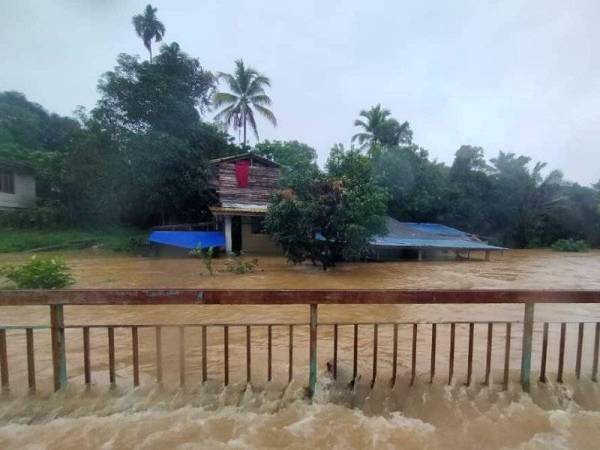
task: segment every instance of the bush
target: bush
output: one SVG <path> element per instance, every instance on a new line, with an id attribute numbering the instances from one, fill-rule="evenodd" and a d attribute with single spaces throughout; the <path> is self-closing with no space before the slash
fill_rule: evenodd
<path id="1" fill-rule="evenodd" d="M 127 238 L 123 237 L 121 241 L 115 240 L 110 247 L 111 250 L 119 252 L 138 253 L 143 253 L 147 251 L 151 248 L 151 245 L 145 237 L 134 236 Z"/>
<path id="2" fill-rule="evenodd" d="M 70 270 L 65 261 L 59 258 L 44 259 L 33 256 L 30 261 L 20 266 L 15 266 L 11 265 L 0 268 L 0 274 L 15 284 L 18 289 L 52 289 L 63 288 L 74 283 Z"/>
<path id="3" fill-rule="evenodd" d="M 589 251 L 590 247 L 585 240 L 575 240 L 572 238 L 567 239 L 558 239 L 552 246 L 553 251 L 567 252 L 585 252 Z"/>
<path id="4" fill-rule="evenodd" d="M 254 259 L 250 261 L 246 261 L 238 258 L 235 258 L 226 263 L 226 270 L 231 273 L 240 274 L 253 273 L 258 265 L 258 260 Z"/>
<path id="5" fill-rule="evenodd" d="M 0 212 L 0 227 L 4 228 L 27 229 L 51 229 L 64 226 L 65 220 L 64 208 L 56 202 L 47 202 L 30 209 L 25 209 L 13 211 L 4 211 Z"/>
<path id="6" fill-rule="evenodd" d="M 204 263 L 207 270 L 211 276 L 214 274 L 214 270 L 212 266 L 213 259 L 215 255 L 214 247 L 209 247 L 205 250 L 202 249 L 200 243 L 197 248 L 194 249 L 189 252 L 190 255 L 196 258 L 202 258 Z"/>

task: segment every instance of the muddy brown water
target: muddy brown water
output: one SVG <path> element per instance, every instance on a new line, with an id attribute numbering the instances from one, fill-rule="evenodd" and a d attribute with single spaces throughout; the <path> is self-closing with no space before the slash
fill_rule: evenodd
<path id="1" fill-rule="evenodd" d="M 474 372 L 472 385 L 465 386 L 468 326 L 457 325 L 456 364 L 452 385 L 447 386 L 449 326 L 439 325 L 437 335 L 436 379 L 429 385 L 431 326 L 426 322 L 522 320 L 522 305 L 435 305 L 370 306 L 334 305 L 319 307 L 319 385 L 314 403 L 304 401 L 303 388 L 306 383 L 307 328 L 299 325 L 295 331 L 294 382 L 287 385 L 288 329 L 280 326 L 273 329 L 273 382 L 266 383 L 266 326 L 252 329 L 252 385 L 246 386 L 245 329 L 230 327 L 230 386 L 223 390 L 222 327 L 208 329 L 208 383 L 201 384 L 201 341 L 199 328 L 186 329 L 186 388 L 178 388 L 179 368 L 178 323 L 308 323 L 307 306 L 226 306 L 76 306 L 64 308 L 66 325 L 117 324 L 169 324 L 163 331 L 164 385 L 161 390 L 153 383 L 156 374 L 154 329 L 140 329 L 141 388 L 131 388 L 131 337 L 129 329 L 116 329 L 117 388 L 108 389 L 106 329 L 92 329 L 92 364 L 94 385 L 88 391 L 82 387 L 83 367 L 81 329 L 67 331 L 69 390 L 52 395 L 49 335 L 45 329 L 34 332 L 38 391 L 33 397 L 26 394 L 25 335 L 19 330 L 8 332 L 11 391 L 0 400 L 0 448 L 215 448 L 354 448 L 503 449 L 570 448 L 597 449 L 600 438 L 600 388 L 590 380 L 593 341 L 593 324 L 586 325 L 582 381 L 574 381 L 576 326 L 568 326 L 565 383 L 534 384 L 531 396 L 521 393 L 516 370 L 511 372 L 511 384 L 506 392 L 501 389 L 505 330 L 500 324 L 494 326 L 492 386 L 483 386 L 487 328 L 484 324 L 475 326 Z M 225 259 L 214 260 L 216 275 L 209 276 L 200 259 L 137 257 L 94 250 L 64 253 L 80 288 L 155 288 L 178 287 L 201 288 L 519 288 L 546 289 L 567 288 L 600 289 L 600 252 L 573 254 L 526 250 L 494 256 L 490 262 L 416 261 L 344 264 L 326 273 L 308 265 L 290 266 L 280 257 L 260 256 L 257 272 L 240 276 L 224 271 Z M 340 380 L 334 383 L 324 369 L 332 353 L 332 322 L 373 322 L 421 322 L 417 350 L 418 377 L 416 386 L 408 388 L 412 329 L 401 325 L 399 337 L 399 379 L 392 389 L 389 384 L 392 355 L 392 326 L 379 326 L 378 377 L 371 390 L 373 326 L 359 327 L 359 369 L 362 381 L 353 389 L 346 387 L 352 371 L 352 327 L 340 327 Z M 537 305 L 535 321 L 600 321 L 600 305 Z M 0 325 L 48 325 L 48 307 L 5 307 L 0 309 Z M 556 373 L 559 325 L 551 325 L 548 367 L 551 377 Z M 511 368 L 517 369 L 520 361 L 520 325 L 515 325 L 512 338 Z M 538 376 L 541 325 L 536 325 L 534 336 L 533 375 Z M 0 255 L 1 262 L 19 262 L 28 255 Z"/>

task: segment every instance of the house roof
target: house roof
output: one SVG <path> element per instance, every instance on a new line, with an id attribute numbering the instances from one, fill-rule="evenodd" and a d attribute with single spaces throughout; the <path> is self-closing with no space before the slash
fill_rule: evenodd
<path id="1" fill-rule="evenodd" d="M 209 161 L 209 164 L 213 165 L 225 162 L 234 162 L 240 160 L 250 159 L 261 163 L 271 167 L 281 167 L 280 164 L 270 160 L 267 158 L 252 152 L 245 152 L 245 153 L 214 159 Z"/>
<path id="2" fill-rule="evenodd" d="M 268 208 L 268 204 L 241 204 L 225 202 L 220 206 L 214 206 L 210 207 L 211 213 L 218 215 L 261 215 L 266 214 Z"/>
<path id="3" fill-rule="evenodd" d="M 503 250 L 506 248 L 490 245 L 482 241 L 476 236 L 445 225 L 432 223 L 422 223 L 400 222 L 388 216 L 387 221 L 388 233 L 384 236 L 377 236 L 371 240 L 371 245 L 378 247 L 430 248 L 448 249 L 483 250 Z"/>

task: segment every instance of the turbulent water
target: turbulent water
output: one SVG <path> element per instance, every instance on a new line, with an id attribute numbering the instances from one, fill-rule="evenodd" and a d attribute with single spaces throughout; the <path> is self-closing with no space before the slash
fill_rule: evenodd
<path id="1" fill-rule="evenodd" d="M 253 384 L 245 386 L 244 329 L 231 329 L 231 385 L 224 390 L 219 380 L 222 375 L 221 342 L 218 329 L 209 334 L 209 375 L 212 381 L 201 385 L 197 330 L 188 330 L 186 361 L 188 388 L 176 389 L 178 377 L 177 329 L 164 329 L 165 387 L 158 390 L 154 384 L 153 330 L 140 330 L 142 386 L 132 390 L 130 337 L 127 330 L 116 329 L 117 389 L 107 389 L 106 330 L 92 330 L 93 388 L 83 389 L 80 329 L 67 332 L 69 390 L 52 395 L 48 332 L 35 332 L 38 394 L 26 396 L 25 340 L 22 331 L 8 331 L 11 391 L 0 400 L 0 449 L 48 448 L 59 449 L 107 448 L 361 449 L 411 448 L 445 449 L 598 449 L 600 440 L 600 388 L 590 381 L 592 334 L 586 330 L 582 381 L 573 381 L 575 329 L 567 334 L 566 384 L 534 384 L 531 395 L 522 394 L 514 371 L 508 391 L 501 390 L 504 329 L 495 329 L 492 386 L 482 386 L 486 331 L 483 325 L 476 327 L 474 380 L 470 387 L 465 386 L 466 329 L 457 326 L 456 372 L 451 386 L 447 386 L 448 329 L 438 327 L 438 362 L 434 384 L 429 384 L 429 361 L 430 329 L 424 325 L 418 339 L 418 377 L 416 386 L 409 388 L 410 329 L 400 329 L 400 377 L 393 388 L 389 384 L 391 357 L 391 327 L 380 326 L 379 371 L 373 390 L 370 386 L 372 328 L 360 329 L 359 354 L 360 383 L 352 389 L 348 385 L 351 369 L 351 329 L 340 328 L 340 382 L 333 382 L 324 368 L 331 352 L 331 329 L 324 325 L 319 330 L 319 384 L 313 404 L 304 400 L 306 354 L 297 350 L 294 382 L 287 386 L 287 329 L 274 328 L 274 381 L 266 384 L 266 331 L 259 326 L 253 332 Z M 568 255 L 542 251 L 515 251 L 488 262 L 414 262 L 347 264 L 326 273 L 308 266 L 289 267 L 282 258 L 260 257 L 258 273 L 239 276 L 220 271 L 213 277 L 206 275 L 201 261 L 175 258 L 139 258 L 92 251 L 64 254 L 73 270 L 79 287 L 397 288 L 600 288 L 600 252 Z M 307 312 L 305 307 L 135 307 L 69 307 L 65 309 L 66 325 L 102 323 L 222 323 L 249 322 L 307 323 Z M 320 308 L 321 323 L 368 321 L 520 320 L 523 309 L 517 305 L 466 305 L 438 306 L 329 306 Z M 536 321 L 600 321 L 600 307 L 589 305 L 568 306 L 548 305 L 536 307 Z M 47 307 L 4 307 L 0 312 L 0 324 L 48 324 Z M 552 325 L 550 336 L 549 372 L 555 372 L 558 329 Z M 307 334 L 300 326 L 294 340 L 299 349 L 305 347 Z M 519 349 L 520 331 L 514 330 L 513 349 Z M 520 353 L 512 353 L 511 367 L 518 368 Z M 2 255 L 3 260 L 19 261 L 23 255 Z M 541 328 L 535 329 L 534 344 L 539 344 Z M 534 351 L 534 367 L 539 364 L 539 353 Z M 216 268 L 221 270 L 225 261 L 215 261 Z"/>

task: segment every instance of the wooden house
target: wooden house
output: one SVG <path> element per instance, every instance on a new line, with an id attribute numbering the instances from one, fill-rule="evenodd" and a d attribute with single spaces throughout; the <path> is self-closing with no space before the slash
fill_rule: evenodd
<path id="1" fill-rule="evenodd" d="M 0 159 L 0 210 L 13 210 L 34 207 L 36 202 L 36 186 L 32 168 L 25 163 L 17 162 L 8 160 Z"/>
<path id="2" fill-rule="evenodd" d="M 217 204 L 210 209 L 217 221 L 223 223 L 222 228 L 225 235 L 225 248 L 227 253 L 253 252 L 258 253 L 279 253 L 279 249 L 264 230 L 263 223 L 270 199 L 278 187 L 280 174 L 280 165 L 268 159 L 253 153 L 245 153 L 238 155 L 217 159 L 210 162 L 211 173 L 210 186 L 215 195 Z"/>

